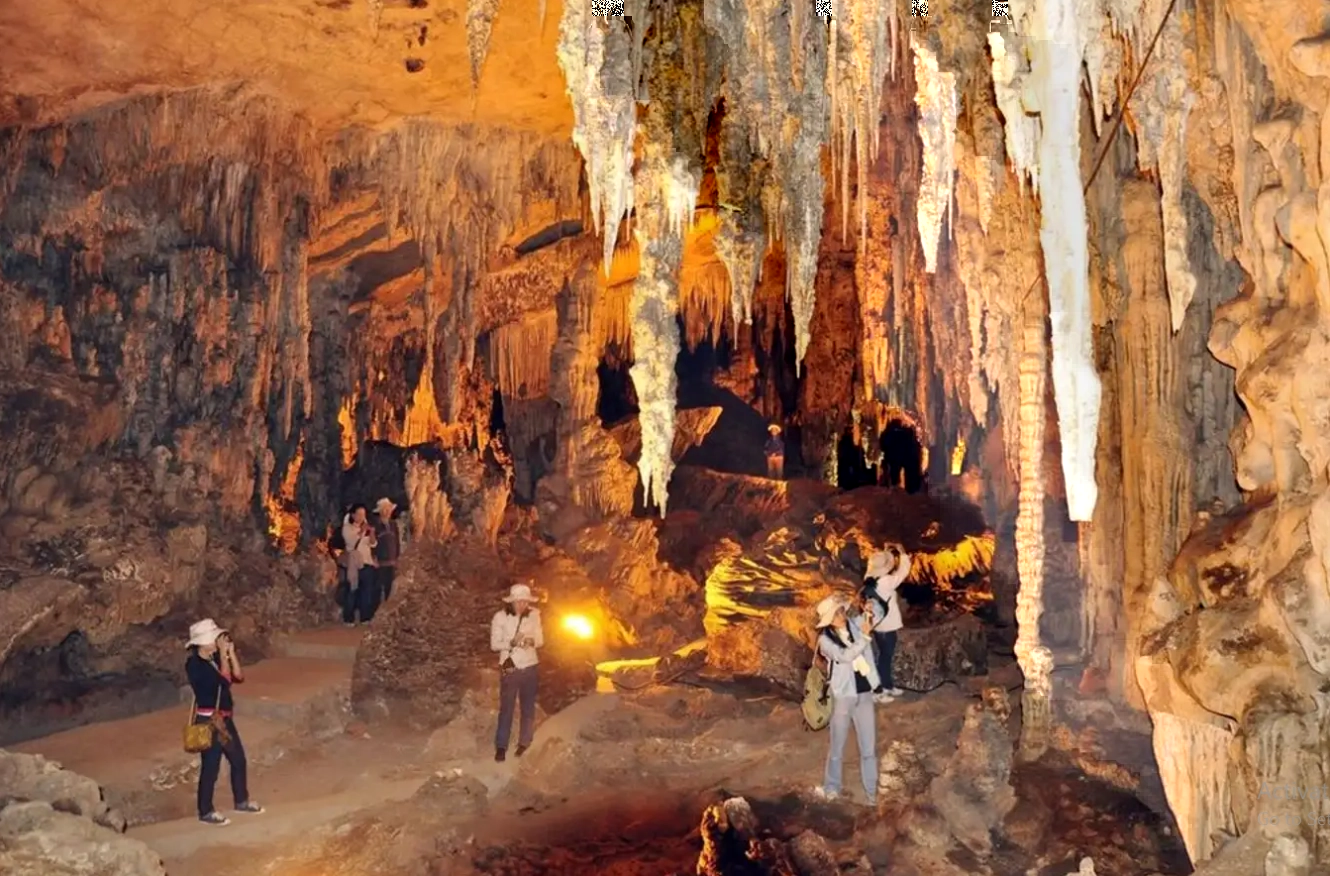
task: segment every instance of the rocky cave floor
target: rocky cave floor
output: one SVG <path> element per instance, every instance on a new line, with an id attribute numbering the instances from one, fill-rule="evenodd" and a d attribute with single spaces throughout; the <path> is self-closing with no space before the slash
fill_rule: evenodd
<path id="1" fill-rule="evenodd" d="M 966 715 L 985 717 L 978 693 L 986 687 L 1016 688 L 1020 677 L 1013 665 L 997 663 L 987 675 L 878 708 L 882 803 L 875 813 L 857 802 L 815 803 L 807 794 L 819 779 L 828 736 L 803 730 L 796 704 L 733 687 L 717 689 L 677 683 L 628 692 L 587 694 L 541 721 L 534 747 L 523 759 L 498 765 L 491 759 L 492 709 L 488 689 L 470 690 L 453 722 L 431 733 L 370 728 L 352 719 L 344 701 L 298 712 L 279 733 L 268 732 L 269 719 L 239 718 L 251 752 L 253 794 L 269 808 L 267 814 L 217 830 L 192 820 L 194 769 L 189 758 L 169 752 L 176 734 L 157 739 L 158 751 L 134 753 L 131 739 L 117 744 L 114 723 L 81 728 L 82 749 L 71 750 L 33 740 L 23 751 L 53 751 L 81 773 L 124 777 L 106 784 L 107 799 L 130 821 L 130 832 L 162 855 L 169 873 L 184 876 L 422 874 L 533 876 L 544 874 L 800 873 L 1069 874 L 1088 856 L 1099 874 L 1189 873 L 1185 855 L 1169 826 L 1130 789 L 1147 764 L 1113 764 L 1105 750 L 1140 750 L 1135 730 L 1104 703 L 1060 689 L 1067 707 L 1055 747 L 1037 764 L 1016 766 L 1010 775 L 1016 802 L 1004 819 L 993 811 L 1020 716 L 1000 710 L 997 736 L 967 726 Z M 726 843 L 744 848 L 751 837 L 755 848 L 786 849 L 784 864 L 725 860 Z M 722 801 L 739 795 L 751 804 L 752 821 L 713 819 Z M 845 787 L 858 790 L 857 763 L 849 743 Z M 134 757 L 159 764 L 136 775 Z M 224 777 L 218 788 L 219 803 L 230 803 Z M 989 846 L 986 831 L 972 826 L 997 823 Z M 963 788 L 960 794 L 939 793 L 939 785 Z"/>

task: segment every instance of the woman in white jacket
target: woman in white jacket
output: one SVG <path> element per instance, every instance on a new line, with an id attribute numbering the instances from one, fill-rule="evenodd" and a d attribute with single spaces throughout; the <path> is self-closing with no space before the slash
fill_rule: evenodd
<path id="1" fill-rule="evenodd" d="M 837 595 L 825 597 L 817 606 L 817 648 L 829 665 L 829 684 L 833 707 L 830 722 L 830 746 L 822 784 L 815 791 L 820 798 L 830 800 L 840 797 L 843 752 L 852 725 L 857 737 L 862 782 L 869 806 L 875 806 L 878 775 L 876 751 L 876 728 L 872 692 L 878 685 L 876 671 L 872 663 L 870 630 L 880 618 L 875 611 L 868 612 L 852 621 L 847 616 L 848 599 Z"/>
<path id="2" fill-rule="evenodd" d="M 876 613 L 882 618 L 873 628 L 872 637 L 876 655 L 876 666 L 881 685 L 875 692 L 875 701 L 888 704 L 905 692 L 894 683 L 893 664 L 899 630 L 904 627 L 897 589 L 910 574 L 911 564 L 909 555 L 898 545 L 889 545 L 882 551 L 876 552 L 870 557 L 865 577 L 865 600 L 881 607 Z"/>

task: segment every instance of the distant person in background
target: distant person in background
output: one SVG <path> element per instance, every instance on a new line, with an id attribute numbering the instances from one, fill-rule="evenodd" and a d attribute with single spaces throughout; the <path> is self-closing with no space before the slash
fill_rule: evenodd
<path id="1" fill-rule="evenodd" d="M 373 618 L 377 605 L 377 590 L 375 586 L 373 570 L 376 541 L 373 526 L 368 522 L 366 505 L 358 503 L 352 507 L 350 511 L 343 519 L 341 533 L 345 544 L 344 559 L 347 578 L 347 590 L 342 604 L 343 622 L 348 626 L 355 626 L 358 614 L 360 622 L 368 622 Z"/>
<path id="2" fill-rule="evenodd" d="M 900 545 L 888 545 L 884 550 L 876 552 L 870 557 L 864 580 L 863 597 L 866 603 L 875 603 L 878 607 L 873 613 L 881 619 L 874 625 L 872 633 L 879 685 L 875 692 L 875 702 L 887 703 L 904 694 L 903 690 L 895 686 L 893 666 L 899 630 L 904 626 L 897 590 L 911 572 L 911 558 Z"/>
<path id="3" fill-rule="evenodd" d="M 375 506 L 376 516 L 374 523 L 375 546 L 374 551 L 376 566 L 373 574 L 378 597 L 385 605 L 391 596 L 395 577 L 395 568 L 400 555 L 400 531 L 393 517 L 398 506 L 385 496 L 379 499 Z"/>
<path id="4" fill-rule="evenodd" d="M 764 446 L 764 453 L 766 461 L 767 477 L 776 480 L 783 480 L 784 473 L 785 447 L 784 441 L 781 435 L 781 427 L 774 423 L 768 426 L 769 437 Z"/>
<path id="5" fill-rule="evenodd" d="M 214 791 L 223 758 L 229 763 L 231 787 L 236 812 L 251 814 L 263 813 L 264 809 L 250 798 L 247 783 L 247 760 L 233 717 L 232 685 L 242 683 L 244 675 L 235 647 L 226 630 L 220 627 L 209 617 L 190 626 L 185 670 L 195 701 L 193 723 L 212 723 L 213 729 L 213 745 L 202 753 L 197 797 L 198 817 L 205 825 L 224 826 L 230 821 L 214 807 Z"/>
<path id="6" fill-rule="evenodd" d="M 515 708 L 520 703 L 520 727 L 516 756 L 521 757 L 531 745 L 534 735 L 535 712 L 538 689 L 538 649 L 544 646 L 540 613 L 534 606 L 534 598 L 528 584 L 512 585 L 504 601 L 508 605 L 493 616 L 491 627 L 491 649 L 498 654 L 501 674 L 500 695 L 500 709 L 495 739 L 496 761 L 506 760 Z"/>

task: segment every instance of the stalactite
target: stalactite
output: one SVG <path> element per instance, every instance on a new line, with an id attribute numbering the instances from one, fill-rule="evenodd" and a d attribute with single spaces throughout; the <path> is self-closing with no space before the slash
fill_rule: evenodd
<path id="1" fill-rule="evenodd" d="M 520 320 L 497 328 L 492 334 L 490 347 L 491 371 L 505 399 L 533 399 L 544 395 L 550 390 L 550 356 L 558 334 L 556 310 L 550 308 L 525 314 Z"/>
<path id="2" fill-rule="evenodd" d="M 639 248 L 640 268 L 633 290 L 630 315 L 634 360 L 629 372 L 637 393 L 642 442 L 638 465 L 645 503 L 658 505 L 662 517 L 667 509 L 669 480 L 673 471 L 674 418 L 677 388 L 675 365 L 680 349 L 677 321 L 679 309 L 679 281 L 685 229 L 690 226 L 701 178 L 702 147 L 712 96 L 699 92 L 695 84 L 696 71 L 687 64 L 701 38 L 699 5 L 682 3 L 657 22 L 652 49 L 654 57 L 648 82 L 651 96 L 642 124 L 642 155 L 635 186 L 644 196 L 637 209 L 634 233 Z"/>
<path id="3" fill-rule="evenodd" d="M 1130 110 L 1138 131 L 1138 162 L 1144 171 L 1157 171 L 1162 193 L 1165 274 L 1171 310 L 1172 331 L 1177 332 L 1181 328 L 1187 309 L 1195 295 L 1197 281 L 1188 263 L 1187 244 L 1191 238 L 1187 214 L 1182 202 L 1186 166 L 1186 128 L 1188 117 L 1197 100 L 1188 78 L 1182 25 L 1177 16 L 1171 16 L 1164 28 L 1152 59 L 1132 100 Z M 1143 4 L 1144 18 L 1151 23 L 1162 20 L 1168 2 L 1149 1 Z M 1140 37 L 1136 41 L 1136 51 L 1139 57 L 1145 48 Z"/>
<path id="4" fill-rule="evenodd" d="M 705 22 L 725 47 L 727 111 L 752 132 L 758 154 L 770 155 L 772 176 L 763 187 L 761 202 L 769 238 L 782 240 L 786 251 L 787 295 L 795 321 L 796 368 L 800 367 L 808 344 L 815 297 L 816 262 L 824 205 L 824 183 L 821 171 L 821 151 L 830 130 L 829 96 L 827 90 L 827 31 L 822 25 L 812 26 L 810 11 L 796 3 L 787 15 L 782 0 L 704 0 Z"/>
<path id="5" fill-rule="evenodd" d="M 1041 643 L 1040 620 L 1043 608 L 1044 564 L 1044 481 L 1043 474 L 1047 353 L 1045 338 L 1046 326 L 1041 307 L 1032 299 L 1026 306 L 1019 368 L 1020 482 L 1016 535 L 1017 563 L 1020 581 L 1017 599 L 1017 639 L 1013 650 L 1025 680 L 1022 696 L 1022 724 L 1020 751 L 1022 758 L 1033 761 L 1043 754 L 1049 743 L 1051 715 L 1051 685 L 1052 653 Z"/>
<path id="6" fill-rule="evenodd" d="M 721 122 L 720 141 L 720 161 L 716 171 L 718 193 L 722 208 L 718 227 L 714 239 L 716 254 L 727 270 L 731 292 L 733 322 L 736 327 L 752 323 L 752 302 L 766 246 L 767 233 L 761 206 L 761 193 L 766 180 L 767 162 L 753 151 L 749 132 L 737 108 L 726 112 Z M 738 96 L 731 98 L 726 91 L 727 106 L 737 105 Z"/>
<path id="7" fill-rule="evenodd" d="M 894 31 L 896 3 L 892 0 L 832 0 L 828 72 L 831 124 L 831 155 L 840 157 L 837 167 L 840 182 L 843 236 L 849 204 L 849 159 L 851 141 L 857 178 L 860 247 L 867 241 L 867 202 L 866 197 L 868 169 L 877 156 L 883 84 L 889 68 L 894 75 L 895 37 Z"/>
<path id="8" fill-rule="evenodd" d="M 645 38 L 649 23 L 646 0 L 626 0 L 625 11 L 632 20 L 631 26 L 622 19 L 599 20 L 589 3 L 564 3 L 557 57 L 574 111 L 573 140 L 585 160 L 594 229 L 603 237 L 605 273 L 609 273 L 621 221 L 634 207 L 633 168 L 638 84 L 641 73 L 641 40 Z"/>
<path id="9" fill-rule="evenodd" d="M 954 153 L 959 102 L 954 73 L 940 71 L 937 57 L 931 49 L 912 34 L 911 45 L 913 51 L 917 91 L 915 99 L 920 113 L 919 134 L 923 144 L 923 165 L 917 207 L 918 224 L 924 254 L 926 271 L 930 274 L 936 273 L 939 246 L 944 220 L 951 216 L 953 185 L 956 170 Z"/>
<path id="10" fill-rule="evenodd" d="M 487 55 L 494 22 L 499 6 L 499 0 L 467 0 L 467 13 L 466 26 L 471 75 L 473 87 L 478 87 L 481 73 Z M 541 17 L 543 22 L 544 11 L 542 3 Z"/>
<path id="11" fill-rule="evenodd" d="M 1022 30 L 1028 30 L 1031 71 L 1023 96 L 1029 109 L 1040 114 L 1037 159 L 1041 212 L 1041 236 L 1049 295 L 1053 366 L 1052 370 L 1069 515 L 1072 521 L 1090 521 L 1096 501 L 1095 448 L 1101 390 L 1094 364 L 1091 341 L 1092 318 L 1088 282 L 1087 222 L 1081 175 L 1079 91 L 1083 54 L 1075 0 L 1037 0 L 1023 13 Z"/>

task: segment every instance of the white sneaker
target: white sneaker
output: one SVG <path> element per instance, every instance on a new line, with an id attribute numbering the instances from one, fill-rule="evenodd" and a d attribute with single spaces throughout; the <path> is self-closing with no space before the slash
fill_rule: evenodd
<path id="1" fill-rule="evenodd" d="M 880 704 L 887 704 L 895 701 L 895 697 L 890 693 L 884 692 L 882 693 L 875 694 L 873 698 L 875 703 Z"/>
<path id="2" fill-rule="evenodd" d="M 817 799 L 825 801 L 834 801 L 840 799 L 840 793 L 833 791 L 827 791 L 824 787 L 819 785 L 813 789 L 813 794 Z"/>
<path id="3" fill-rule="evenodd" d="M 893 687 L 887 691 L 893 697 L 900 697 L 904 695 L 905 691 L 902 689 Z"/>

